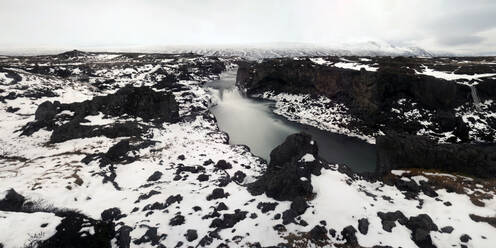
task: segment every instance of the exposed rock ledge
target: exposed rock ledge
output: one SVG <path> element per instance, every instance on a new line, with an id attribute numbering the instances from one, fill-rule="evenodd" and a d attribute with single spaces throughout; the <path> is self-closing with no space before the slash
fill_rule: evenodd
<path id="1" fill-rule="evenodd" d="M 405 135 L 394 133 L 389 133 L 384 136 L 377 137 L 377 159 L 376 172 L 380 174 L 396 169 L 409 168 L 437 169 L 449 172 L 456 172 L 471 175 L 482 178 L 496 178 L 496 144 L 438 144 L 424 137 L 420 136 Z"/>

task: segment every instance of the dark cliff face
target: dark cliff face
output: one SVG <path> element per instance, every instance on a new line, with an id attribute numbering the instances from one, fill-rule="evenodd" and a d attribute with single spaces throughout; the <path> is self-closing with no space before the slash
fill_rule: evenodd
<path id="1" fill-rule="evenodd" d="M 438 144 L 422 136 L 403 135 L 395 133 L 388 133 L 387 135 L 377 137 L 377 158 L 376 173 L 381 174 L 394 169 L 409 168 L 415 168 L 436 169 L 449 172 L 456 172 L 483 178 L 496 178 L 496 145 L 492 144 L 477 145 L 471 144 Z"/>
<path id="2" fill-rule="evenodd" d="M 450 109 L 466 101 L 469 93 L 468 87 L 450 82 L 445 80 L 423 75 L 415 75 L 414 72 L 393 67 L 380 68 L 376 73 L 363 70 L 359 71 L 334 67 L 318 65 L 308 60 L 272 59 L 257 63 L 240 63 L 237 79 L 237 84 L 246 89 L 248 94 L 260 93 L 264 91 L 269 91 L 295 93 L 306 93 L 324 95 L 333 99 L 337 98 L 347 103 L 350 107 L 358 110 L 362 113 L 368 115 L 374 114 L 389 106 L 391 102 L 404 97 L 412 98 L 428 109 Z"/>

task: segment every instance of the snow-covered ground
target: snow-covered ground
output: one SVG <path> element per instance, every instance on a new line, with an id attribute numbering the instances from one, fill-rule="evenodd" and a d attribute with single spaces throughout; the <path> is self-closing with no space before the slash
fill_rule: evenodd
<path id="1" fill-rule="evenodd" d="M 375 144 L 375 136 L 365 134 L 358 129 L 350 129 L 350 124 L 354 117 L 349 114 L 348 109 L 344 104 L 337 103 L 326 97 L 322 96 L 318 98 L 313 98 L 309 95 L 303 94 L 294 94 L 282 93 L 276 94 L 272 92 L 265 92 L 264 94 L 256 96 L 265 99 L 275 101 L 275 106 L 274 113 L 282 116 L 292 121 L 316 127 L 320 129 L 353 137 L 359 138 L 371 144 Z M 375 134 L 380 136 L 380 133 Z"/>
<path id="2" fill-rule="evenodd" d="M 1 80 L 0 131 L 0 199 L 4 199 L 11 188 L 34 204 L 40 211 L 28 212 L 0 211 L 0 226 L 4 227 L 0 233 L 0 243 L 6 248 L 25 247 L 50 238 L 56 233 L 56 227 L 65 219 L 53 213 L 55 209 L 73 210 L 96 220 L 102 220 L 102 212 L 117 207 L 121 214 L 113 220 L 118 235 L 111 239 L 111 247 L 128 247 L 121 243 L 126 228 L 130 228 L 130 247 L 217 247 L 222 244 L 229 247 L 256 247 L 283 244 L 307 247 L 338 247 L 351 238 L 340 232 L 351 225 L 356 231 L 357 243 L 365 248 L 379 245 L 397 247 L 417 247 L 412 238 L 412 229 L 399 220 L 388 221 L 394 225 L 390 230 L 378 213 L 401 211 L 407 219 L 420 214 L 428 214 L 438 228 L 427 232 L 436 247 L 460 246 L 492 248 L 496 242 L 496 228 L 484 221 L 476 222 L 469 216 L 496 217 L 496 204 L 494 184 L 454 175 L 406 171 L 396 171 L 390 175 L 391 185 L 378 181 L 372 182 L 351 174 L 340 172 L 339 165 L 324 166 L 319 176 L 313 175 L 311 181 L 315 195 L 313 199 L 307 199 L 308 209 L 292 223 L 282 225 L 281 213 L 291 208 L 291 202 L 275 200 L 264 195 L 252 196 L 245 187 L 263 173 L 267 165 L 243 146 L 230 145 L 226 134 L 220 131 L 208 108 L 212 100 L 202 82 L 216 78 L 215 74 L 202 75 L 199 68 L 191 70 L 189 79 L 181 79 L 175 87 L 157 90 L 173 92 L 179 104 L 180 122 L 156 125 L 131 116 L 110 117 L 100 112 L 85 116 L 84 126 L 105 125 L 131 120 L 150 127 L 144 136 L 152 145 L 129 151 L 127 155 L 136 159 L 101 167 L 101 160 L 82 161 L 88 156 L 106 152 L 119 142 L 128 139 L 123 137 L 113 139 L 101 136 L 49 143 L 52 131 L 42 129 L 29 136 L 21 136 L 18 130 L 33 120 L 36 109 L 43 101 L 78 102 L 109 94 L 128 84 L 150 86 L 157 84 L 163 77 L 154 73 L 161 69 L 170 74 L 181 75 L 181 65 L 193 67 L 211 62 L 212 58 L 198 57 L 193 58 L 151 59 L 142 64 L 146 57 L 127 59 L 120 57 L 95 55 L 87 58 L 89 66 L 97 60 L 110 62 L 95 67 L 93 75 L 86 81 L 75 75 L 63 79 L 55 75 L 32 73 L 18 63 L 13 70 L 23 78 L 15 85 Z M 265 94 L 264 98 L 277 100 L 275 112 L 290 119 L 298 117 L 299 121 L 325 129 L 360 137 L 372 143 L 372 137 L 344 129 L 343 125 L 350 121 L 344 106 L 334 104 L 328 99 L 312 99 L 302 95 L 279 95 Z M 437 195 L 400 190 L 397 185 L 403 181 L 420 188 L 424 181 L 437 183 L 439 178 L 463 185 L 458 191 L 448 190 L 444 183 L 434 190 Z M 302 101 L 326 105 L 320 108 L 304 109 L 295 108 L 291 113 L 282 110 Z M 68 67 L 70 71 L 84 72 L 85 59 L 80 64 Z M 298 159 L 303 162 L 314 162 L 316 158 L 309 153 Z M 95 231 L 89 227 L 81 231 L 82 235 L 92 235 Z M 116 81 L 100 88 L 98 82 L 111 79 Z M 459 241 L 463 233 L 471 236 L 468 242 Z M 103 179 L 113 173 L 115 177 L 112 183 Z M 322 240 L 315 237 L 319 230 L 324 230 L 323 236 Z M 8 99 L 9 92 L 15 92 L 16 98 Z M 367 229 L 358 223 L 367 219 Z M 264 209 L 264 203 L 271 203 L 272 208 Z M 71 111 L 56 114 L 73 116 Z M 441 228 L 451 226 L 453 230 L 448 232 Z M 110 63 L 113 59 L 127 63 Z M 27 90 L 39 94 L 26 95 Z M 46 94 L 45 89 L 56 94 Z"/>

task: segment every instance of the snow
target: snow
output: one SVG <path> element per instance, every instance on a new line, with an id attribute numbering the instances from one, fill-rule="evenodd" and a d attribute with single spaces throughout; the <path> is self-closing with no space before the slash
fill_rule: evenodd
<path id="1" fill-rule="evenodd" d="M 354 119 L 349 113 L 349 109 L 343 104 L 336 103 L 332 100 L 326 97 L 322 96 L 316 99 L 307 94 L 295 94 L 283 93 L 275 94 L 272 92 L 265 92 L 264 94 L 257 96 L 263 99 L 275 101 L 275 107 L 272 111 L 276 114 L 284 117 L 292 121 L 316 127 L 320 129 L 361 139 L 371 144 L 375 144 L 375 137 L 370 135 L 363 134 L 360 130 L 356 129 L 351 130 L 345 127 Z M 290 111 L 290 109 L 294 109 L 294 111 Z"/>
<path id="2" fill-rule="evenodd" d="M 401 176 L 405 173 L 409 173 L 409 171 L 403 170 L 391 170 L 391 171 L 390 173 L 397 176 Z"/>
<path id="3" fill-rule="evenodd" d="M 332 65 L 335 67 L 344 68 L 344 69 L 361 70 L 362 68 L 366 70 L 367 71 L 372 71 L 374 72 L 378 70 L 378 68 L 377 67 L 373 67 L 369 65 L 365 64 L 354 63 L 346 62 L 338 62 Z"/>
<path id="4" fill-rule="evenodd" d="M 459 82 L 459 83 L 467 85 L 475 85 L 480 78 L 496 76 L 496 73 L 486 73 L 470 75 L 466 74 L 456 74 L 453 72 L 449 73 L 441 71 L 436 71 L 427 67 L 428 66 L 423 66 L 423 70 L 421 72 L 417 71 L 416 72 L 417 74 L 421 74 L 452 81 L 457 80 L 467 80 L 470 82 Z"/>
<path id="5" fill-rule="evenodd" d="M 308 153 L 306 154 L 300 158 L 299 162 L 311 162 L 315 161 L 315 157 L 311 154 Z"/>
<path id="6" fill-rule="evenodd" d="M 104 114 L 100 112 L 99 113 L 98 115 L 90 115 L 85 117 L 85 119 L 89 121 L 89 122 L 90 123 L 86 122 L 81 123 L 81 125 L 107 125 L 115 122 L 115 119 L 108 119 L 104 118 Z"/>
<path id="7" fill-rule="evenodd" d="M 325 59 L 318 57 L 320 58 L 310 58 L 310 62 L 311 61 L 316 64 L 323 65 L 329 65 L 330 63 L 329 61 L 323 60 Z"/>
<path id="8" fill-rule="evenodd" d="M 0 226 L 4 227 L 0 233 L 0 243 L 4 244 L 6 248 L 23 248 L 31 244 L 37 240 L 42 240 L 53 235 L 56 231 L 55 229 L 62 219 L 56 216 L 52 213 L 20 213 L 0 211 Z M 46 227 L 40 227 L 46 223 Z"/>

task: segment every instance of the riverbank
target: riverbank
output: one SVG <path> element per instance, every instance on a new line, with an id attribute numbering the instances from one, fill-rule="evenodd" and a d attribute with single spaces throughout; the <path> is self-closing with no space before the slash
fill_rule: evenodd
<path id="1" fill-rule="evenodd" d="M 296 119 L 282 114 L 280 105 L 287 101 L 276 101 L 279 99 L 263 98 L 256 98 L 244 96 L 235 85 L 236 70 L 222 73 L 219 80 L 208 82 L 206 86 L 213 96 L 214 105 L 211 109 L 221 130 L 229 134 L 231 144 L 243 144 L 248 146 L 252 152 L 270 162 L 270 152 L 290 135 L 295 133 L 304 132 L 310 134 L 319 146 L 319 153 L 322 158 L 332 163 L 345 164 L 356 172 L 375 172 L 376 152 L 374 146 L 355 138 L 345 129 L 339 129 L 337 133 L 335 129 L 317 128 L 319 123 L 327 124 L 330 122 L 318 122 L 314 120 L 310 125 L 303 123 L 301 118 Z M 312 111 L 307 111 L 308 115 L 315 116 L 320 116 Z M 305 102 L 304 106 L 312 106 L 311 102 Z M 333 118 L 340 119 L 337 114 L 332 113 Z M 321 115 L 324 119 L 325 115 Z"/>

